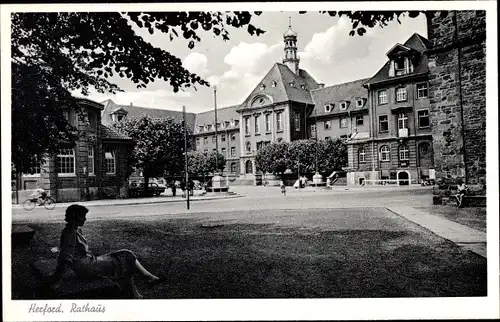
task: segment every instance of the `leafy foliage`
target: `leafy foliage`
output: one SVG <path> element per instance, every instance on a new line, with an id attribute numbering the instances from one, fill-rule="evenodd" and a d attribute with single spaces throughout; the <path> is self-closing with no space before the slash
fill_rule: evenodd
<path id="1" fill-rule="evenodd" d="M 172 118 L 153 118 L 147 115 L 133 118 L 124 121 L 113 123 L 112 127 L 122 133 L 132 138 L 135 144 L 134 149 L 130 155 L 131 165 L 142 168 L 145 182 L 148 182 L 148 178 L 159 176 L 163 176 L 166 172 L 172 174 L 182 171 L 184 162 L 184 131 L 182 123 Z"/>
<path id="2" fill-rule="evenodd" d="M 188 152 L 188 171 L 190 174 L 201 175 L 205 176 L 216 171 L 223 171 L 226 161 L 224 156 L 220 153 L 215 151 L 209 152 L 196 151 Z"/>
<path id="3" fill-rule="evenodd" d="M 340 139 L 329 139 L 325 140 L 318 140 L 318 171 L 321 173 L 328 174 L 335 170 L 340 170 L 348 165 L 348 159 L 347 146 L 345 142 Z"/>
<path id="4" fill-rule="evenodd" d="M 289 142 L 274 142 L 258 150 L 255 161 L 256 163 L 256 168 L 265 173 L 282 174 L 289 168 L 290 163 L 289 146 Z"/>
<path id="5" fill-rule="evenodd" d="M 290 143 L 290 152 L 289 156 L 290 158 L 290 162 L 289 169 L 295 172 L 299 171 L 302 173 L 309 173 L 315 171 L 316 140 L 298 140 Z"/>
<path id="6" fill-rule="evenodd" d="M 249 34 L 257 36 L 265 32 L 251 24 L 252 13 L 240 11 L 236 12 L 176 12 L 128 13 L 106 12 L 13 13 L 11 34 L 12 96 L 12 155 L 16 168 L 24 172 L 40 163 L 35 156 L 51 153 L 63 141 L 74 143 L 79 135 L 72 135 L 70 124 L 63 119 L 63 108 L 73 107 L 80 112 L 69 92 L 78 89 L 86 96 L 92 87 L 100 93 L 122 91 L 111 79 L 115 76 L 131 80 L 141 89 L 156 80 L 164 80 L 170 84 L 174 92 L 196 85 L 207 86 L 209 82 L 183 68 L 181 60 L 170 53 L 154 46 L 135 33 L 133 26 L 147 29 L 150 33 L 159 32 L 166 34 L 170 39 L 181 38 L 187 41 L 188 48 L 194 48 L 196 43 L 201 41 L 198 30 L 212 31 L 215 37 L 229 40 L 229 28 L 246 27 Z M 27 128 L 35 130 L 26 136 Z M 259 11 L 252 14 L 259 15 Z"/>
<path id="7" fill-rule="evenodd" d="M 340 17 L 344 16 L 350 19 L 352 24 L 352 29 L 349 33 L 350 37 L 356 35 L 363 36 L 366 32 L 366 28 L 373 28 L 376 26 L 384 27 L 388 25 L 388 23 L 395 20 L 399 23 L 401 23 L 400 18 L 407 15 L 411 18 L 419 17 L 420 11 L 320 11 L 321 13 L 329 15 L 333 17 L 337 16 Z"/>

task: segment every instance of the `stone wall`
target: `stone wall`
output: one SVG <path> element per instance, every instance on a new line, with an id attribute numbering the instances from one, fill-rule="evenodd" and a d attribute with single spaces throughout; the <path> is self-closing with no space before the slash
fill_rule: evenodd
<path id="1" fill-rule="evenodd" d="M 429 84 L 430 106 L 430 115 L 432 127 L 434 156 L 436 171 L 436 176 L 438 183 L 449 184 L 454 183 L 460 178 L 465 180 L 467 184 L 480 184 L 485 180 L 486 174 L 486 64 L 485 60 L 486 48 L 486 11 L 451 11 L 444 14 L 431 12 L 427 13 L 428 36 L 432 48 L 428 51 L 430 76 Z"/>

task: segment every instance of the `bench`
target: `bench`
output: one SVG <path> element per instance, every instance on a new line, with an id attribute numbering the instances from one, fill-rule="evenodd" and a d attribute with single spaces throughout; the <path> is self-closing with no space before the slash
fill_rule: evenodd
<path id="1" fill-rule="evenodd" d="M 462 202 L 462 206 L 471 206 L 482 207 L 486 207 L 486 196 L 484 195 L 479 195 L 467 196 L 468 195 L 464 196 Z"/>
<path id="2" fill-rule="evenodd" d="M 18 225 L 14 224 L 16 225 L 12 225 L 12 230 L 11 235 L 12 241 L 12 245 L 15 246 L 25 245 L 29 244 L 32 239 L 34 235 L 35 231 L 34 229 L 26 225 Z"/>
<path id="3" fill-rule="evenodd" d="M 30 265 L 41 283 L 40 296 L 45 299 L 117 299 L 124 298 L 124 294 L 125 292 L 121 291 L 117 284 L 107 278 L 89 279 L 83 279 L 77 278 L 73 275 L 64 280 L 59 288 L 55 291 L 50 288 L 50 284 L 51 278 L 55 271 L 57 266 L 57 259 L 51 259 L 43 258 L 38 260 L 37 260 Z"/>

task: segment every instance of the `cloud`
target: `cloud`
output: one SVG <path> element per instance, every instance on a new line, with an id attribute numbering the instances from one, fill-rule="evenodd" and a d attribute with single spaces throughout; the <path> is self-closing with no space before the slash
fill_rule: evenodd
<path id="1" fill-rule="evenodd" d="M 231 105 L 241 103 L 262 78 L 268 71 L 274 63 L 281 60 L 284 45 L 280 43 L 278 44 L 268 45 L 260 42 L 252 43 L 241 42 L 237 45 L 232 47 L 224 58 L 224 63 L 230 68 L 217 75 L 212 75 L 207 78 L 211 85 L 216 85 L 218 88 L 218 97 L 222 105 Z"/>
<path id="2" fill-rule="evenodd" d="M 299 52 L 299 58 L 307 60 L 318 60 L 326 63 L 330 63 L 338 48 L 344 46 L 348 43 L 349 37 L 348 33 L 351 27 L 351 26 L 347 18 L 340 18 L 337 23 L 323 32 L 315 33 L 305 47 L 303 52 Z"/>
<path id="3" fill-rule="evenodd" d="M 203 54 L 196 52 L 192 52 L 184 58 L 183 62 L 183 66 L 187 69 L 192 73 L 195 73 L 202 77 L 206 76 L 207 75 L 209 71 L 207 65 L 208 67 L 208 61 L 207 57 Z"/>

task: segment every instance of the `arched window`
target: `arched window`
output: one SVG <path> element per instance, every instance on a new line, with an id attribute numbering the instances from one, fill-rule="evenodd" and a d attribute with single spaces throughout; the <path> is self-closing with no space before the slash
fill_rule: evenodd
<path id="1" fill-rule="evenodd" d="M 390 161 L 390 148 L 387 146 L 385 145 L 380 148 L 381 161 Z"/>
<path id="2" fill-rule="evenodd" d="M 358 151 L 358 162 L 361 163 L 365 163 L 366 161 L 366 151 L 364 147 L 360 147 Z"/>
<path id="3" fill-rule="evenodd" d="M 253 173 L 253 167 L 252 162 L 251 160 L 247 160 L 245 164 L 245 173 L 249 174 Z"/>
<path id="4" fill-rule="evenodd" d="M 246 153 L 251 153 L 251 142 L 247 141 L 245 144 L 245 149 Z"/>
<path id="5" fill-rule="evenodd" d="M 401 145 L 399 148 L 399 159 L 402 160 L 409 160 L 409 151 L 407 146 L 405 145 Z"/>

